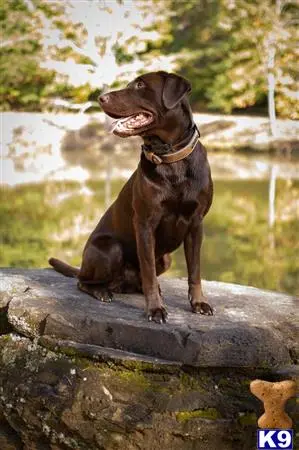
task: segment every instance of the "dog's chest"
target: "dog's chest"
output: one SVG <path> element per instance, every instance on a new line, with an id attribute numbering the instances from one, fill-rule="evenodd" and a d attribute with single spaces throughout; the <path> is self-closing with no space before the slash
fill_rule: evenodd
<path id="1" fill-rule="evenodd" d="M 156 196 L 152 204 L 159 219 L 157 230 L 158 241 L 166 239 L 171 247 L 181 243 L 185 236 L 194 217 L 200 217 L 205 210 L 208 199 L 209 183 L 209 173 L 204 164 L 197 161 L 192 164 L 185 159 L 173 165 L 171 164 L 158 166 L 155 171 L 157 177 L 152 179 L 157 187 L 159 185 L 159 192 Z"/>
<path id="2" fill-rule="evenodd" d="M 194 190 L 184 188 L 180 190 L 174 189 L 172 193 L 167 198 L 163 199 L 161 203 L 162 209 L 162 216 L 164 220 L 176 221 L 181 218 L 188 221 L 195 212 L 198 207 L 199 203 L 199 192 Z"/>
<path id="3" fill-rule="evenodd" d="M 189 173 L 189 171 L 185 171 L 183 174 L 169 173 L 167 177 L 167 187 L 164 191 L 164 195 L 161 202 L 162 210 L 162 214 L 165 215 L 165 219 L 176 220 L 181 219 L 189 220 L 198 208 L 200 200 L 200 195 L 202 188 L 202 181 L 199 177 Z"/>
<path id="4" fill-rule="evenodd" d="M 189 226 L 193 218 L 199 212 L 199 203 L 196 197 L 187 192 L 181 192 L 175 196 L 170 197 L 162 201 L 162 212 L 158 226 L 155 233 L 156 239 L 156 251 L 162 254 L 174 251 L 183 241 L 189 228 Z"/>
<path id="5" fill-rule="evenodd" d="M 200 188 L 196 182 L 189 181 L 188 183 L 185 182 L 177 185 L 173 185 L 167 192 L 161 203 L 161 212 L 160 229 L 163 229 L 163 235 L 182 237 L 188 227 L 190 222 L 195 214 L 200 210 Z"/>

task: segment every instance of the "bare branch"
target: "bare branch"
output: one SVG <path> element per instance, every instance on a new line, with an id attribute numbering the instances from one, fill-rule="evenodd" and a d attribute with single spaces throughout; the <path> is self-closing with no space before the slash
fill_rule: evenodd
<path id="1" fill-rule="evenodd" d="M 97 65 L 95 61 L 94 60 L 94 53 L 85 48 L 82 48 L 76 45 L 73 41 L 67 40 L 65 40 L 66 46 L 68 45 L 69 46 L 76 52 L 81 55 L 85 57 L 87 57 L 92 61 L 94 66 L 96 66 Z"/>
<path id="2" fill-rule="evenodd" d="M 98 50 L 95 39 L 96 39 L 96 34 L 92 33 L 89 30 L 88 32 L 88 36 L 87 43 L 84 49 L 86 56 L 88 56 L 93 62 L 94 60 L 95 65 L 99 65 L 97 63 L 98 58 L 99 60 L 99 55 Z"/>

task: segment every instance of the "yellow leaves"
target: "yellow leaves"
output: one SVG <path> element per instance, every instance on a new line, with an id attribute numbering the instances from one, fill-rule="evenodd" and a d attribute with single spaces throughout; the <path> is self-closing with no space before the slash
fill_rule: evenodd
<path id="1" fill-rule="evenodd" d="M 247 91 L 241 95 L 237 96 L 239 97 L 234 97 L 233 102 L 236 108 L 245 108 L 251 106 L 252 106 L 255 104 L 256 100 L 255 92 L 253 91 Z"/>
<path id="2" fill-rule="evenodd" d="M 209 41 L 211 38 L 212 34 L 212 30 L 208 28 L 206 28 L 201 31 L 201 40 L 204 42 Z"/>
<path id="3" fill-rule="evenodd" d="M 246 84 L 246 81 L 244 79 L 241 79 L 237 80 L 233 82 L 232 82 L 231 86 L 233 90 L 238 91 L 239 91 L 245 88 Z"/>
<path id="4" fill-rule="evenodd" d="M 298 99 L 285 95 L 282 94 L 284 93 L 279 93 L 276 97 L 276 107 L 277 111 L 280 116 L 281 117 L 290 119 L 295 120 L 299 120 L 299 104 Z"/>

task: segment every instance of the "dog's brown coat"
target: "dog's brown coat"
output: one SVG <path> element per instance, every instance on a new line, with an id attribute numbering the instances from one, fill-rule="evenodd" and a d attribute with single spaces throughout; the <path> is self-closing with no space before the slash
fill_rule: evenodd
<path id="1" fill-rule="evenodd" d="M 54 268 L 67 276 L 76 276 L 79 280 L 78 285 L 80 289 L 102 300 L 110 300 L 113 292 L 124 292 L 143 291 L 146 301 L 146 308 L 149 320 L 160 322 L 165 321 L 167 314 L 162 299 L 157 277 L 170 266 L 170 254 L 183 242 L 188 272 L 189 291 L 188 296 L 191 303 L 192 311 L 210 315 L 213 311 L 209 304 L 204 300 L 201 287 L 200 264 L 200 252 L 202 240 L 202 221 L 212 202 L 213 187 L 205 149 L 199 141 L 193 152 L 183 160 L 170 164 L 156 165 L 146 159 L 143 153 L 137 169 L 122 189 L 117 199 L 106 212 L 90 236 L 85 246 L 81 268 L 76 269 L 54 258 L 48 260 Z M 107 114 L 114 118 L 126 117 L 144 111 L 151 112 L 154 120 L 143 128 L 117 132 L 122 137 L 137 134 L 143 138 L 146 145 L 151 145 L 152 140 L 161 143 L 161 153 L 165 148 L 165 144 L 175 145 L 179 143 L 181 147 L 187 144 L 194 132 L 194 124 L 191 111 L 186 94 L 191 90 L 191 86 L 184 78 L 164 72 L 153 72 L 139 77 L 122 90 L 111 92 L 100 97 L 100 103 Z M 159 152 L 159 144 L 154 151 Z"/>

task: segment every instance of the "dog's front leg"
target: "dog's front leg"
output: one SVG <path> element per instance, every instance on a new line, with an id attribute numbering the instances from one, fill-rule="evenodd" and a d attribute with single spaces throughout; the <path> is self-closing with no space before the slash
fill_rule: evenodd
<path id="1" fill-rule="evenodd" d="M 151 224 L 150 220 L 141 220 L 135 217 L 134 222 L 137 246 L 137 251 L 140 267 L 143 292 L 145 296 L 148 321 L 154 321 L 158 323 L 166 322 L 167 312 L 165 308 L 159 291 L 159 287 L 156 272 L 155 249 L 155 240 L 153 224 Z"/>
<path id="2" fill-rule="evenodd" d="M 184 240 L 184 248 L 188 274 L 188 283 L 189 287 L 188 296 L 191 306 L 193 312 L 208 315 L 213 315 L 213 308 L 206 302 L 202 292 L 200 268 L 200 254 L 203 235 L 203 227 L 200 219 L 194 219 L 189 231 Z"/>

